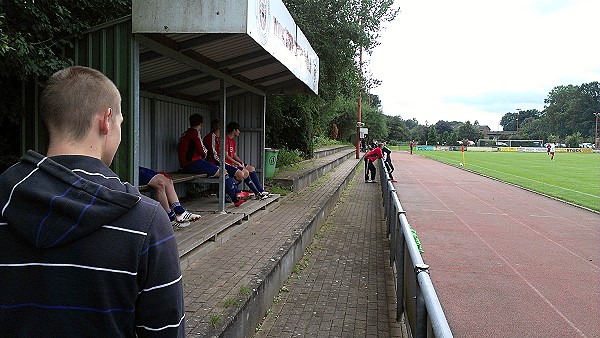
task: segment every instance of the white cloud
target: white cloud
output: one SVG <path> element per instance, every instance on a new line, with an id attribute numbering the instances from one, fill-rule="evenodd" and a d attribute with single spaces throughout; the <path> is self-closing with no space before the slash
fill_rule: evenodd
<path id="1" fill-rule="evenodd" d="M 380 39 L 381 45 L 374 50 L 368 66 L 374 77 L 383 81 L 381 86 L 371 91 L 381 98 L 384 112 L 389 115 L 401 115 L 404 119 L 416 118 L 421 123 L 434 123 L 440 120 L 477 121 L 496 129 L 502 116 L 517 109 L 543 109 L 543 101 L 552 88 L 560 85 L 579 84 L 600 80 L 600 50 L 598 20 L 600 0 L 516 0 L 494 1 L 466 0 L 447 1 L 441 0 L 396 0 L 401 10 L 395 21 L 388 24 Z"/>

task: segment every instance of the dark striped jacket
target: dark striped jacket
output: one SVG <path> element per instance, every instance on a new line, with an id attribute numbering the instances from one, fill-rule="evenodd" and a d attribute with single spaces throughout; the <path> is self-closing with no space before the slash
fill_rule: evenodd
<path id="1" fill-rule="evenodd" d="M 174 233 L 166 214 L 158 203 L 139 194 L 135 187 L 123 182 L 99 159 L 75 155 L 56 156 L 50 159 L 30 150 L 18 163 L 5 171 L 0 177 L 0 330 L 2 336 L 19 337 L 183 337 L 185 333 L 183 287 Z"/>

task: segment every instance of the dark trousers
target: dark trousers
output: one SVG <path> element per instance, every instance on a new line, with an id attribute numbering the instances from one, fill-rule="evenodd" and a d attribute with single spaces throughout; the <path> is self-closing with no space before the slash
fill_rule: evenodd
<path id="1" fill-rule="evenodd" d="M 372 161 L 371 161 L 366 158 L 364 159 L 365 163 L 365 181 L 369 180 L 374 180 L 375 178 L 376 173 L 376 169 Z M 369 176 L 369 172 L 370 174 L 370 179 Z"/>
<path id="2" fill-rule="evenodd" d="M 387 161 L 387 160 L 384 162 L 390 179 L 394 180 L 392 173 L 394 170 L 395 169 L 391 161 Z"/>

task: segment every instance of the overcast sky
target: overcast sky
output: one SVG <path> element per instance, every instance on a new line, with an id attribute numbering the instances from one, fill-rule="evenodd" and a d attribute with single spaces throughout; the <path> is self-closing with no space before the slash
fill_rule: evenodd
<path id="1" fill-rule="evenodd" d="M 402 9 L 394 22 L 387 24 L 379 40 L 382 44 L 376 48 L 364 69 L 384 83 L 371 91 L 380 97 L 385 115 L 399 115 L 404 119 L 416 118 L 421 124 L 435 124 L 438 120 L 478 122 L 495 130 L 501 129 L 499 122 L 504 114 L 521 109 L 543 109 L 543 102 L 553 87 L 570 84 L 577 85 L 600 80 L 600 0 L 407 0 L 396 0 L 394 4 Z"/>

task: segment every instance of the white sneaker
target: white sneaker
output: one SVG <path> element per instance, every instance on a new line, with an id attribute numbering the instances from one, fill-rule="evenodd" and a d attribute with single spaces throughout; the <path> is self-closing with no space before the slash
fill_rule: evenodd
<path id="1" fill-rule="evenodd" d="M 264 191 L 259 194 L 258 193 L 257 199 L 263 200 L 268 198 L 270 195 L 270 193 L 266 191 Z"/>
<path id="2" fill-rule="evenodd" d="M 194 222 L 201 218 L 201 216 L 196 214 L 191 213 L 187 211 L 183 211 L 185 212 L 179 215 L 176 215 L 176 220 L 178 223 L 189 222 Z"/>
<path id="3" fill-rule="evenodd" d="M 177 222 L 176 220 L 172 221 L 171 220 L 171 225 L 174 229 L 174 230 L 178 228 L 184 228 L 190 225 L 191 223 L 188 221 L 181 222 Z"/>

